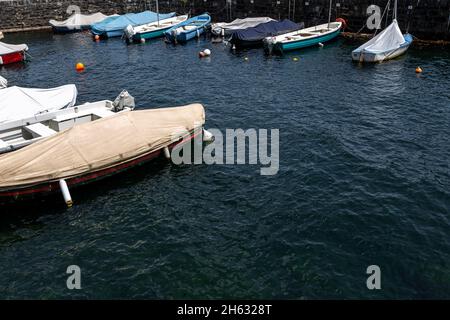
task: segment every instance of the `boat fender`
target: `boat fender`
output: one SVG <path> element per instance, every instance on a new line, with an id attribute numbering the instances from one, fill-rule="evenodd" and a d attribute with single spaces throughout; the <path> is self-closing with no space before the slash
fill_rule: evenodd
<path id="1" fill-rule="evenodd" d="M 201 37 L 200 36 L 200 30 L 198 29 L 197 28 L 196 33 L 197 38 Z"/>
<path id="2" fill-rule="evenodd" d="M 64 179 L 60 179 L 59 182 L 60 188 L 65 202 L 69 208 L 72 207 L 73 203 L 66 181 Z"/>
<path id="3" fill-rule="evenodd" d="M 340 18 L 340 17 L 335 20 L 337 22 L 341 22 L 342 24 L 342 25 L 341 29 L 344 30 L 346 29 L 348 25 L 347 26 L 347 22 L 344 18 Z"/>
<path id="4" fill-rule="evenodd" d="M 214 141 L 214 135 L 210 132 L 205 129 L 203 129 L 203 141 L 206 142 L 210 142 Z"/>
<path id="5" fill-rule="evenodd" d="M 199 56 L 200 58 L 207 57 L 211 55 L 211 53 L 210 49 L 204 49 L 203 51 L 199 52 Z"/>
<path id="6" fill-rule="evenodd" d="M 324 44 L 320 42 L 318 43 L 319 47 L 324 47 Z"/>
<path id="7" fill-rule="evenodd" d="M 164 147 L 163 149 L 164 155 L 166 159 L 170 159 L 171 158 L 169 149 L 168 147 Z"/>

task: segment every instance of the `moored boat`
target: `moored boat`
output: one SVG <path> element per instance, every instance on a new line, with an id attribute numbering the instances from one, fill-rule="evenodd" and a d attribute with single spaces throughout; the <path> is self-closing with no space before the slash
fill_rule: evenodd
<path id="1" fill-rule="evenodd" d="M 98 23 L 91 25 L 91 31 L 93 35 L 97 35 L 104 38 L 119 37 L 123 35 L 123 31 L 128 25 L 135 26 L 146 24 L 159 20 L 167 19 L 176 15 L 176 13 L 174 12 L 166 14 L 159 14 L 155 12 L 149 11 L 145 11 L 140 13 L 131 13 L 119 16 L 109 17 Z"/>
<path id="2" fill-rule="evenodd" d="M 62 192 L 67 204 L 71 204 L 71 199 L 67 197 L 69 188 L 77 187 L 118 173 L 138 165 L 145 163 L 162 154 L 168 154 L 170 149 L 180 144 L 185 143 L 194 137 L 201 134 L 205 119 L 203 107 L 200 103 L 181 107 L 144 110 L 120 113 L 113 116 L 76 126 L 36 143 L 15 152 L 0 156 L 0 203 L 11 202 Z"/>
<path id="3" fill-rule="evenodd" d="M 254 47 L 258 47 L 263 45 L 263 40 L 267 37 L 271 37 L 275 36 L 289 32 L 295 31 L 303 28 L 303 23 L 299 24 L 296 23 L 287 19 L 281 21 L 272 21 L 265 23 L 258 24 L 257 26 L 234 32 L 231 36 L 230 43 L 234 45 L 237 48 Z"/>
<path id="4" fill-rule="evenodd" d="M 134 26 L 129 25 L 125 28 L 124 32 L 127 43 L 136 42 L 142 42 L 142 39 L 147 40 L 155 38 L 164 36 L 164 32 L 169 29 L 180 24 L 188 19 L 188 15 L 182 15 L 169 18 L 146 24 L 133 27 Z"/>
<path id="5" fill-rule="evenodd" d="M 83 123 L 95 121 L 99 119 L 111 116 L 118 112 L 126 111 L 130 111 L 134 109 L 134 98 L 129 95 L 127 91 L 123 91 L 114 102 L 107 100 L 99 101 L 53 111 L 43 112 L 32 116 L 21 118 L 17 120 L 0 123 L 0 154 L 14 151 L 56 134 L 62 131 Z"/>
<path id="6" fill-rule="evenodd" d="M 234 32 L 238 30 L 243 30 L 252 27 L 254 27 L 262 23 L 266 23 L 274 20 L 268 17 L 249 17 L 251 18 L 236 19 L 229 23 L 213 23 L 211 26 L 211 31 L 213 35 L 218 36 L 222 36 L 222 37 L 231 35 Z"/>
<path id="7" fill-rule="evenodd" d="M 77 96 L 77 90 L 75 84 L 70 84 L 58 87 L 46 89 L 32 88 L 26 88 L 15 86 L 5 88 L 0 90 L 0 124 L 12 121 L 36 116 L 36 115 L 61 109 L 72 106 L 75 104 Z"/>
<path id="8" fill-rule="evenodd" d="M 166 39 L 172 42 L 186 42 L 190 40 L 203 34 L 210 24 L 211 18 L 207 13 L 201 15 L 193 17 L 171 28 L 164 32 Z"/>
<path id="9" fill-rule="evenodd" d="M 264 39 L 264 48 L 270 52 L 273 51 L 283 53 L 283 52 L 312 46 L 329 41 L 335 38 L 340 34 L 342 26 L 342 22 L 339 21 L 335 22 L 327 23 L 287 33 L 272 37 L 268 37 Z"/>
<path id="10" fill-rule="evenodd" d="M 393 18 L 392 23 L 381 32 L 370 40 L 359 47 L 352 52 L 352 60 L 359 62 L 366 62 L 370 63 L 381 62 L 396 58 L 404 54 L 413 42 L 413 36 L 407 33 L 403 35 L 397 23 L 397 0 L 394 1 Z M 386 8 L 389 8 L 390 2 L 389 0 Z"/>
<path id="11" fill-rule="evenodd" d="M 19 62 L 26 60 L 26 51 L 28 51 L 28 46 L 25 44 L 20 44 L 16 45 L 4 43 L 5 42 L 0 42 L 0 65 L 4 65 Z"/>
<path id="12" fill-rule="evenodd" d="M 80 31 L 89 29 L 91 25 L 99 22 L 109 17 L 117 16 L 119 15 L 115 15 L 109 16 L 105 15 L 100 12 L 86 15 L 85 14 L 75 13 L 65 20 L 63 21 L 58 21 L 53 19 L 48 21 L 49 23 L 55 33 L 66 33 Z"/>

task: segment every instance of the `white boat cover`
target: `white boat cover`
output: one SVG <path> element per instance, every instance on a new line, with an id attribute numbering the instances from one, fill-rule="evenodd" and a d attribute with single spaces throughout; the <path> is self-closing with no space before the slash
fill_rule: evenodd
<path id="1" fill-rule="evenodd" d="M 6 88 L 7 86 L 7 79 L 4 78 L 0 76 L 0 89 Z"/>
<path id="2" fill-rule="evenodd" d="M 14 86 L 0 90 L 0 123 L 7 122 L 32 117 L 37 114 L 49 111 L 58 110 L 67 107 L 71 107 L 76 103 L 77 91 L 75 84 L 71 84 L 49 89 L 23 88 Z"/>
<path id="3" fill-rule="evenodd" d="M 198 103 L 181 107 L 144 110 L 119 113 L 115 115 L 75 126 L 17 151 L 0 156 L 0 189 L 8 189 L 78 176 L 116 166 L 122 163 L 147 155 L 172 143 L 193 130 L 202 127 L 205 121 L 204 107 Z"/>
<path id="4" fill-rule="evenodd" d="M 49 22 L 51 26 L 64 28 L 71 29 L 79 28 L 83 26 L 88 26 L 92 24 L 97 23 L 107 18 L 108 16 L 99 12 L 93 14 L 87 15 L 76 13 L 71 16 L 67 19 L 63 21 L 50 20 Z M 113 15 L 116 16 L 118 15 Z"/>
<path id="5" fill-rule="evenodd" d="M 392 23 L 380 33 L 376 36 L 355 50 L 353 52 L 360 52 L 364 50 L 366 52 L 377 53 L 381 53 L 391 51 L 399 48 L 403 44 L 405 43 L 405 39 L 400 29 L 396 20 L 394 19 Z"/>
<path id="6" fill-rule="evenodd" d="M 9 44 L 2 42 L 0 42 L 0 55 L 3 55 L 12 53 L 17 52 L 26 51 L 28 50 L 28 46 L 25 44 L 21 44 L 17 45 Z"/>
<path id="7" fill-rule="evenodd" d="M 229 23 L 217 23 L 213 24 L 211 29 L 214 34 L 218 35 L 222 35 L 222 29 L 224 30 L 224 34 L 227 35 L 233 32 L 233 31 L 240 30 L 252 27 L 262 23 L 266 23 L 274 20 L 268 17 L 256 17 L 252 18 L 236 19 Z"/>

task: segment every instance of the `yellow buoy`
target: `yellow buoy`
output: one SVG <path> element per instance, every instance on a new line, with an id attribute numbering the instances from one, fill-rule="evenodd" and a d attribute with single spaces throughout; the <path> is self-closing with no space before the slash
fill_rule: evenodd
<path id="1" fill-rule="evenodd" d="M 76 64 L 76 70 L 79 71 L 84 71 L 85 67 L 83 63 L 79 62 Z"/>
<path id="2" fill-rule="evenodd" d="M 415 71 L 417 73 L 422 73 L 423 72 L 422 68 L 418 66 Z"/>
<path id="3" fill-rule="evenodd" d="M 295 58 L 294 56 L 293 61 L 298 61 L 300 59 L 296 57 Z"/>

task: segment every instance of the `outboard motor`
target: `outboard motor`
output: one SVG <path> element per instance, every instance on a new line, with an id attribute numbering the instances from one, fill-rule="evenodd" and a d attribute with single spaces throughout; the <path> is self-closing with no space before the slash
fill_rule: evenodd
<path id="1" fill-rule="evenodd" d="M 132 25 L 127 25 L 127 26 L 124 30 L 124 34 L 126 38 L 126 42 L 128 43 L 132 43 L 133 41 L 133 36 L 136 34 Z"/>
<path id="2" fill-rule="evenodd" d="M 134 97 L 133 97 L 125 90 L 124 89 L 114 101 L 113 103 L 114 111 L 117 112 L 121 111 L 127 108 L 128 109 L 133 110 L 135 107 L 135 102 Z"/>
<path id="3" fill-rule="evenodd" d="M 8 83 L 8 81 L 4 78 L 0 76 L 0 89 L 6 88 Z"/>

